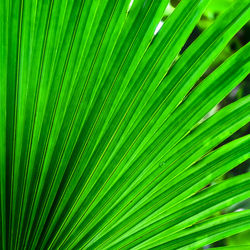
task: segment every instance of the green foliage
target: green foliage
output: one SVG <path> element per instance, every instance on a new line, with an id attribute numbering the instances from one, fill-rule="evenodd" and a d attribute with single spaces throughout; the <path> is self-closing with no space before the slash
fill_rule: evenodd
<path id="1" fill-rule="evenodd" d="M 245 45 L 230 57 L 207 77 L 201 80 L 207 70 L 214 62 L 234 36 L 247 22 L 250 15 L 250 4 L 248 0 L 233 1 L 223 13 L 181 54 L 181 50 L 209 4 L 209 0 L 181 1 L 164 23 L 162 28 L 156 34 L 156 27 L 162 19 L 169 0 L 135 0 L 131 6 L 130 0 L 17 0 L 2 0 L 0 4 L 0 73 L 0 162 L 1 198 L 0 221 L 1 249 L 114 249 L 125 248 L 146 249 L 150 248 L 169 249 L 195 249 L 250 229 L 250 214 L 248 210 L 220 215 L 220 211 L 250 197 L 250 174 L 246 173 L 211 185 L 214 181 L 249 158 L 250 136 L 244 136 L 222 146 L 218 146 L 250 121 L 250 96 L 244 97 L 218 111 L 210 117 L 205 116 L 234 89 L 250 72 L 250 44 Z"/>

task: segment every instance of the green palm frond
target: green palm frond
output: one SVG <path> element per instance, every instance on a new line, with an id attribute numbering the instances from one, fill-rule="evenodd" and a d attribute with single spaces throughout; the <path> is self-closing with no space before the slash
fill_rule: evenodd
<path id="1" fill-rule="evenodd" d="M 204 74 L 238 31 L 248 22 L 250 14 L 250 4 L 248 0 L 236 0 L 182 53 L 183 47 L 208 5 L 210 0 L 182 0 L 166 20 L 161 22 L 169 0 L 1 0 L 0 5 L 0 73 L 0 162 L 1 198 L 0 221 L 1 249 L 147 249 L 151 248 L 168 249 L 196 249 L 237 233 L 250 229 L 250 215 L 249 210 L 221 215 L 220 211 L 250 197 L 250 174 L 246 173 L 217 183 L 212 182 L 250 158 L 250 136 L 244 136 L 219 147 L 224 141 L 250 121 L 250 96 L 246 96 L 227 106 L 208 118 L 207 114 L 231 92 L 250 72 L 250 43 L 244 46 L 204 79 Z"/>

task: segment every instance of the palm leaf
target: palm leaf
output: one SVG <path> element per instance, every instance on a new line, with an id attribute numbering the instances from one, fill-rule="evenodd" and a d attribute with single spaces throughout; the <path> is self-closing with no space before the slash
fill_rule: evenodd
<path id="1" fill-rule="evenodd" d="M 0 4 L 1 16 L 0 48 L 1 53 L 0 102 L 0 160 L 1 200 L 0 221 L 1 249 L 17 249 L 78 248 L 103 249 L 134 248 L 195 249 L 250 228 L 249 211 L 213 216 L 221 210 L 249 197 L 250 177 L 248 173 L 237 176 L 208 187 L 212 182 L 249 158 L 250 136 L 245 136 L 219 147 L 221 143 L 250 121 L 250 96 L 245 97 L 224 108 L 208 119 L 203 118 L 238 85 L 250 72 L 250 43 L 244 46 L 204 79 L 203 75 L 233 37 L 248 22 L 250 11 L 249 0 L 236 1 L 182 53 L 182 49 L 208 4 L 208 0 L 183 0 L 165 21 L 161 29 L 157 28 L 168 4 L 169 0 L 94 0 L 43 0 L 3 0 Z"/>

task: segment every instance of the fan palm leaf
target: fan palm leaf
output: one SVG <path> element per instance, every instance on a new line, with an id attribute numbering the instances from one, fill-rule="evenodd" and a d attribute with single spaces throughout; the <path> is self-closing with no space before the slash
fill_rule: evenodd
<path id="1" fill-rule="evenodd" d="M 221 143 L 250 121 L 250 97 L 246 96 L 220 110 L 209 118 L 204 117 L 233 90 L 250 72 L 250 44 L 245 45 L 208 76 L 203 75 L 237 32 L 248 22 L 250 14 L 250 4 L 248 0 L 235 1 L 183 53 L 183 47 L 207 7 L 209 0 L 182 0 L 173 12 L 163 23 L 162 18 L 169 1 L 165 0 L 62 0 L 3 0 L 0 4 L 1 16 L 0 49 L 1 53 L 0 102 L 0 140 L 1 200 L 0 221 L 1 249 L 116 249 L 125 248 L 146 249 L 150 248 L 169 249 L 195 249 L 240 232 L 250 229 L 249 211 L 218 215 L 218 211 L 250 197 L 250 177 L 249 172 L 212 185 L 214 180 L 249 159 L 250 137 L 245 136 L 219 147 Z"/>

